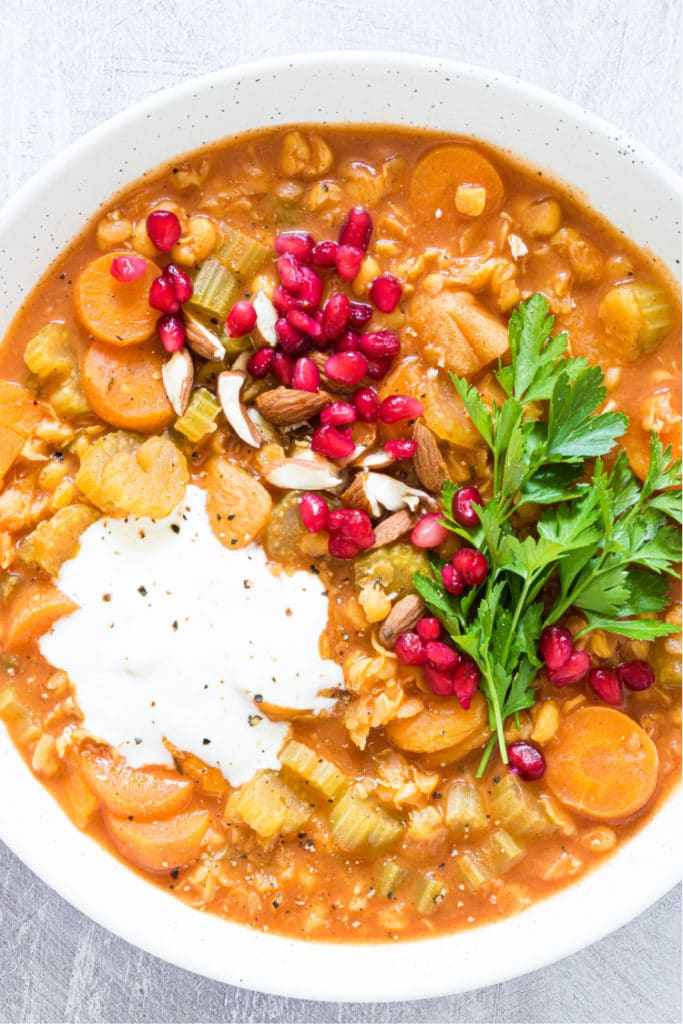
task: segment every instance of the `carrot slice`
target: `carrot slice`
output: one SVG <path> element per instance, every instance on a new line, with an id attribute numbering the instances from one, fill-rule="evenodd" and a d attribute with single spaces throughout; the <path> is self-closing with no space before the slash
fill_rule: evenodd
<path id="1" fill-rule="evenodd" d="M 88 785 L 109 812 L 117 816 L 132 816 L 137 822 L 168 817 L 182 810 L 190 799 L 193 785 L 191 780 L 179 778 L 162 770 L 137 770 L 86 749 L 81 756 L 81 769 Z"/>
<path id="2" fill-rule="evenodd" d="M 165 391 L 161 375 L 164 360 L 158 345 L 154 342 L 119 350 L 100 342 L 94 342 L 86 351 L 82 361 L 81 374 L 84 392 L 94 412 L 102 419 L 113 426 L 146 433 L 161 430 L 174 419 L 174 413 Z"/>
<path id="3" fill-rule="evenodd" d="M 648 803 L 656 788 L 658 776 L 658 750 L 644 730 L 624 713 L 615 709 L 594 706 L 580 708 L 568 716 L 546 749 L 547 770 L 545 778 L 550 789 L 568 807 L 596 820 L 620 820 L 636 814 Z"/>
<path id="4" fill-rule="evenodd" d="M 50 583 L 35 582 L 24 584 L 17 592 L 10 607 L 5 634 L 5 645 L 8 650 L 15 649 L 28 641 L 44 634 L 57 619 L 76 610 L 78 606 Z"/>
<path id="5" fill-rule="evenodd" d="M 6 381 L 0 381 L 0 481 L 11 467 L 23 447 L 26 440 L 46 413 L 41 403 L 36 399 L 21 385 Z"/>
<path id="6" fill-rule="evenodd" d="M 88 332 L 96 338 L 117 346 L 125 346 L 142 342 L 151 337 L 160 313 L 149 305 L 149 294 L 151 283 L 161 272 L 157 265 L 148 260 L 144 275 L 135 281 L 119 282 L 111 274 L 111 266 L 114 258 L 131 254 L 124 251 L 105 254 L 90 262 L 77 279 L 74 292 L 74 299 L 78 316 Z"/>
<path id="7" fill-rule="evenodd" d="M 488 216 L 499 206 L 504 194 L 504 188 L 500 176 L 489 160 L 476 150 L 463 144 L 447 144 L 431 150 L 419 161 L 411 179 L 410 192 L 411 207 L 418 220 L 433 224 L 437 210 L 441 211 L 447 222 L 460 217 L 455 207 L 455 194 L 459 185 L 483 186 L 486 190 L 486 200 L 482 216 Z"/>
<path id="8" fill-rule="evenodd" d="M 103 814 L 109 833 L 116 847 L 123 856 L 139 867 L 151 872 L 168 872 L 197 858 L 201 850 L 201 843 L 209 825 L 210 816 L 208 811 L 199 810 L 181 814 L 164 821 L 140 822 L 114 816 L 105 810 Z"/>
<path id="9" fill-rule="evenodd" d="M 457 745 L 458 749 L 466 752 L 484 743 L 489 735 L 486 703 L 482 694 L 476 693 L 473 698 L 470 708 L 464 711 L 456 697 L 440 698 L 427 702 L 423 710 L 411 718 L 393 719 L 386 727 L 387 736 L 397 746 L 411 753 L 428 754 L 449 750 Z"/>

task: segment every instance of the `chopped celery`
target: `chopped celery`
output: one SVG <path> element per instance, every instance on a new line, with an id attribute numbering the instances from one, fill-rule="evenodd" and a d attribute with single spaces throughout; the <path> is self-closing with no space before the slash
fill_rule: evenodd
<path id="1" fill-rule="evenodd" d="M 224 318 L 236 300 L 240 290 L 240 286 L 234 275 L 217 259 L 209 258 L 202 263 L 193 280 L 194 292 L 188 304 L 193 308 L 209 316 Z"/>
<path id="2" fill-rule="evenodd" d="M 221 408 L 214 396 L 204 388 L 198 388 L 193 393 L 185 413 L 175 423 L 175 429 L 181 433 L 193 443 L 197 442 L 208 434 L 213 433 L 216 429 L 215 420 Z"/>
<path id="3" fill-rule="evenodd" d="M 647 352 L 654 348 L 671 329 L 675 321 L 675 313 L 667 294 L 660 286 L 651 283 L 635 282 L 624 287 L 629 288 L 639 307 L 642 317 L 642 321 L 638 337 L 638 341 L 641 351 Z"/>
<path id="4" fill-rule="evenodd" d="M 215 257 L 233 273 L 242 278 L 251 278 L 266 260 L 270 254 L 270 249 L 257 240 L 228 225 L 223 224 L 223 241 L 219 248 L 214 252 Z"/>
<path id="5" fill-rule="evenodd" d="M 515 834 L 526 836 L 537 836 L 549 833 L 553 830 L 552 825 L 537 805 L 533 793 L 525 787 L 523 783 L 512 774 L 505 774 L 499 783 L 495 784 L 490 799 L 490 809 L 493 818 Z"/>
<path id="6" fill-rule="evenodd" d="M 419 913 L 424 914 L 429 914 L 434 912 L 444 901 L 447 891 L 446 887 L 436 879 L 425 875 L 421 875 L 415 905 Z"/>
<path id="7" fill-rule="evenodd" d="M 375 848 L 380 848 L 393 842 L 402 832 L 402 825 L 369 797 L 364 797 L 357 786 L 352 784 L 344 792 L 335 805 L 330 816 L 330 829 L 335 842 L 344 850 L 354 850 L 366 844 Z"/>
<path id="8" fill-rule="evenodd" d="M 496 873 L 502 873 L 508 871 L 523 859 L 526 854 L 526 849 L 517 843 L 509 833 L 503 829 L 497 829 L 491 834 L 489 842 L 489 854 L 492 865 Z"/>
<path id="9" fill-rule="evenodd" d="M 24 564 L 38 566 L 51 575 L 57 575 L 63 563 L 75 554 L 80 536 L 99 516 L 99 512 L 91 506 L 77 503 L 60 509 L 49 519 L 39 523 L 31 533 L 20 543 L 18 557 Z"/>
<path id="10" fill-rule="evenodd" d="M 467 833 L 472 834 L 485 831 L 488 823 L 486 812 L 476 785 L 472 781 L 456 780 L 449 789 L 445 807 L 445 818 L 449 828 L 460 835 Z"/>
<path id="11" fill-rule="evenodd" d="M 388 593 L 400 596 L 406 593 L 414 592 L 414 574 L 418 572 L 429 574 L 429 565 L 423 552 L 410 544 L 398 542 L 391 545 L 380 547 L 354 560 L 354 571 L 356 588 L 361 589 L 365 584 L 377 582 Z"/>
<path id="12" fill-rule="evenodd" d="M 456 863 L 460 872 L 463 882 L 470 892 L 476 892 L 490 879 L 491 875 L 489 868 L 485 865 L 481 857 L 471 851 L 467 851 L 456 858 Z"/>
<path id="13" fill-rule="evenodd" d="M 81 386 L 78 352 L 70 330 L 63 324 L 54 322 L 46 325 L 28 342 L 24 354 L 25 363 L 31 372 L 35 374 L 41 384 L 41 391 L 59 415 L 71 419 L 88 414 L 91 410 Z"/>
<path id="14" fill-rule="evenodd" d="M 328 799 L 334 799 L 347 779 L 331 762 L 320 756 L 308 747 L 294 740 L 290 740 L 280 754 L 282 766 L 317 789 Z"/>
<path id="15" fill-rule="evenodd" d="M 394 860 L 390 860 L 383 863 L 377 882 L 376 888 L 380 895 L 388 897 L 391 893 L 392 897 L 407 879 L 410 873 L 410 869 L 399 864 Z"/>
<path id="16" fill-rule="evenodd" d="M 286 834 L 298 831 L 306 824 L 311 814 L 311 807 L 295 793 L 283 780 L 278 773 L 271 770 L 265 770 L 258 773 L 231 796 L 226 807 L 227 815 L 235 813 L 263 839 L 268 840 L 279 834 Z"/>

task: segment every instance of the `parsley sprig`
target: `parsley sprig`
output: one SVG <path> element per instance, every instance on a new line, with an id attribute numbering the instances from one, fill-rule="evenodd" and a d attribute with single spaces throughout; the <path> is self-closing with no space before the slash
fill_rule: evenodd
<path id="1" fill-rule="evenodd" d="M 543 627 L 560 621 L 571 608 L 580 610 L 588 623 L 580 635 L 596 628 L 646 642 L 677 628 L 652 617 L 667 607 L 667 576 L 676 576 L 681 556 L 680 530 L 674 525 L 681 522 L 680 464 L 652 433 L 649 472 L 642 483 L 634 476 L 623 449 L 610 466 L 603 460 L 629 425 L 624 413 L 597 411 L 606 398 L 602 370 L 581 358 L 566 357 L 567 335 L 551 336 L 554 321 L 544 297 L 538 293 L 515 309 L 509 321 L 511 364 L 498 367 L 497 378 L 507 398 L 500 404 L 487 405 L 475 386 L 452 374 L 453 385 L 492 455 L 492 496 L 483 507 L 475 506 L 480 522 L 470 529 L 459 525 L 450 514 L 456 487 L 447 480 L 443 490 L 444 524 L 468 545 L 485 552 L 491 568 L 485 584 L 454 597 L 442 587 L 439 560 L 432 558 L 432 577 L 416 573 L 416 589 L 447 630 L 456 646 L 476 661 L 482 673 L 481 689 L 487 701 L 492 734 L 477 772 L 482 775 L 496 744 L 506 764 L 505 720 L 536 703 L 532 683 L 541 665 L 536 650 Z M 514 526 L 511 517 L 530 504 L 541 507 L 541 514 L 531 526 Z"/>

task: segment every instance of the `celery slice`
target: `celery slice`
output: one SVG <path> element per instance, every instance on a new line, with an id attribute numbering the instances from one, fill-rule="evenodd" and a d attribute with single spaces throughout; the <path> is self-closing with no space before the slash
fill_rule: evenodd
<path id="1" fill-rule="evenodd" d="M 224 318 L 234 303 L 240 291 L 240 286 L 234 275 L 216 258 L 209 258 L 202 263 L 193 280 L 194 291 L 188 305 L 206 315 Z"/>
<path id="2" fill-rule="evenodd" d="M 352 784 L 343 793 L 335 805 L 330 816 L 330 831 L 337 845 L 344 850 L 355 850 L 366 844 L 376 849 L 386 846 L 398 838 L 404 827 L 375 801 L 362 795 L 357 786 Z"/>
<path id="3" fill-rule="evenodd" d="M 270 254 L 270 249 L 257 240 L 228 225 L 222 224 L 223 242 L 214 252 L 214 256 L 233 273 L 242 278 L 249 278 L 253 276 L 266 260 Z"/>
<path id="4" fill-rule="evenodd" d="M 495 785 L 490 800 L 490 808 L 493 818 L 515 834 L 523 836 L 540 836 L 553 831 L 552 825 L 536 804 L 533 793 L 525 787 L 521 781 L 511 774 L 507 774 Z"/>
<path id="5" fill-rule="evenodd" d="M 485 831 L 488 824 L 486 812 L 476 785 L 472 781 L 456 780 L 452 785 L 448 793 L 445 808 L 445 817 L 448 827 L 454 832 L 460 835 L 467 833 L 473 834 Z"/>
<path id="6" fill-rule="evenodd" d="M 331 762 L 320 756 L 308 747 L 294 740 L 290 740 L 280 754 L 282 766 L 313 786 L 329 799 L 334 799 L 346 781 L 346 777 Z"/>
<path id="7" fill-rule="evenodd" d="M 675 322 L 675 314 L 667 294 L 660 286 L 651 283 L 635 282 L 624 287 L 630 290 L 638 305 L 642 315 L 642 322 L 638 337 L 638 341 L 641 351 L 647 352 L 654 348 L 672 328 Z"/>
<path id="8" fill-rule="evenodd" d="M 526 849 L 515 841 L 511 835 L 503 829 L 497 829 L 492 834 L 489 841 L 489 854 L 492 865 L 496 873 L 502 873 L 508 871 L 523 859 L 526 854 Z"/>
<path id="9" fill-rule="evenodd" d="M 410 874 L 410 869 L 399 864 L 394 860 L 390 860 L 383 863 L 377 882 L 376 888 L 380 895 L 387 897 L 391 894 L 393 896 L 397 891 L 406 881 Z"/>
<path id="10" fill-rule="evenodd" d="M 415 905 L 419 913 L 424 914 L 431 914 L 444 902 L 447 892 L 446 887 L 436 879 L 428 876 L 421 876 Z"/>
<path id="11" fill-rule="evenodd" d="M 272 839 L 276 835 L 297 832 L 306 824 L 311 815 L 311 807 L 294 792 L 275 771 L 265 770 L 258 773 L 230 797 L 226 807 L 226 814 L 236 814 L 264 840 Z"/>
<path id="12" fill-rule="evenodd" d="M 490 871 L 483 861 L 481 857 L 471 851 L 467 851 L 456 858 L 456 863 L 460 872 L 463 882 L 468 890 L 473 893 L 478 891 L 491 877 Z"/>
<path id="13" fill-rule="evenodd" d="M 190 442 L 195 443 L 207 435 L 213 433 L 216 429 L 215 419 L 220 411 L 220 405 L 212 394 L 204 388 L 198 388 L 193 393 L 185 413 L 175 423 L 175 429 L 186 437 Z"/>
<path id="14" fill-rule="evenodd" d="M 59 415 L 71 419 L 88 414 L 91 410 L 83 391 L 81 383 L 78 352 L 70 330 L 63 324 L 54 322 L 46 325 L 28 342 L 24 354 L 25 363 L 31 372 L 35 374 L 41 384 L 41 391 Z"/>

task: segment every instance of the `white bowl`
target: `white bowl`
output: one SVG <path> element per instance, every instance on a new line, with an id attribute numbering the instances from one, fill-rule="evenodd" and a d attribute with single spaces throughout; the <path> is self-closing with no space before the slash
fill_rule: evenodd
<path id="1" fill-rule="evenodd" d="M 283 58 L 231 69 L 160 92 L 90 132 L 29 181 L 0 212 L 0 251 L 3 266 L 1 332 L 43 271 L 111 194 L 161 162 L 217 139 L 255 127 L 300 122 L 369 122 L 420 126 L 473 135 L 507 149 L 570 183 L 597 209 L 639 244 L 649 246 L 675 274 L 680 272 L 680 180 L 649 153 L 614 128 L 577 107 L 529 85 L 474 67 L 401 54 L 344 52 Z M 130 942 L 170 962 L 221 981 L 271 993 L 320 1000 L 400 1000 L 438 996 L 496 983 L 548 964 L 595 941 L 629 921 L 669 890 L 679 880 L 680 795 L 668 799 L 647 827 L 596 870 L 566 890 L 512 918 L 438 939 L 390 944 L 303 943 L 252 930 L 191 909 L 137 876 L 71 825 L 66 816 L 20 760 L 4 729 L 0 729 L 0 836 L 33 871 L 81 911 Z"/>

